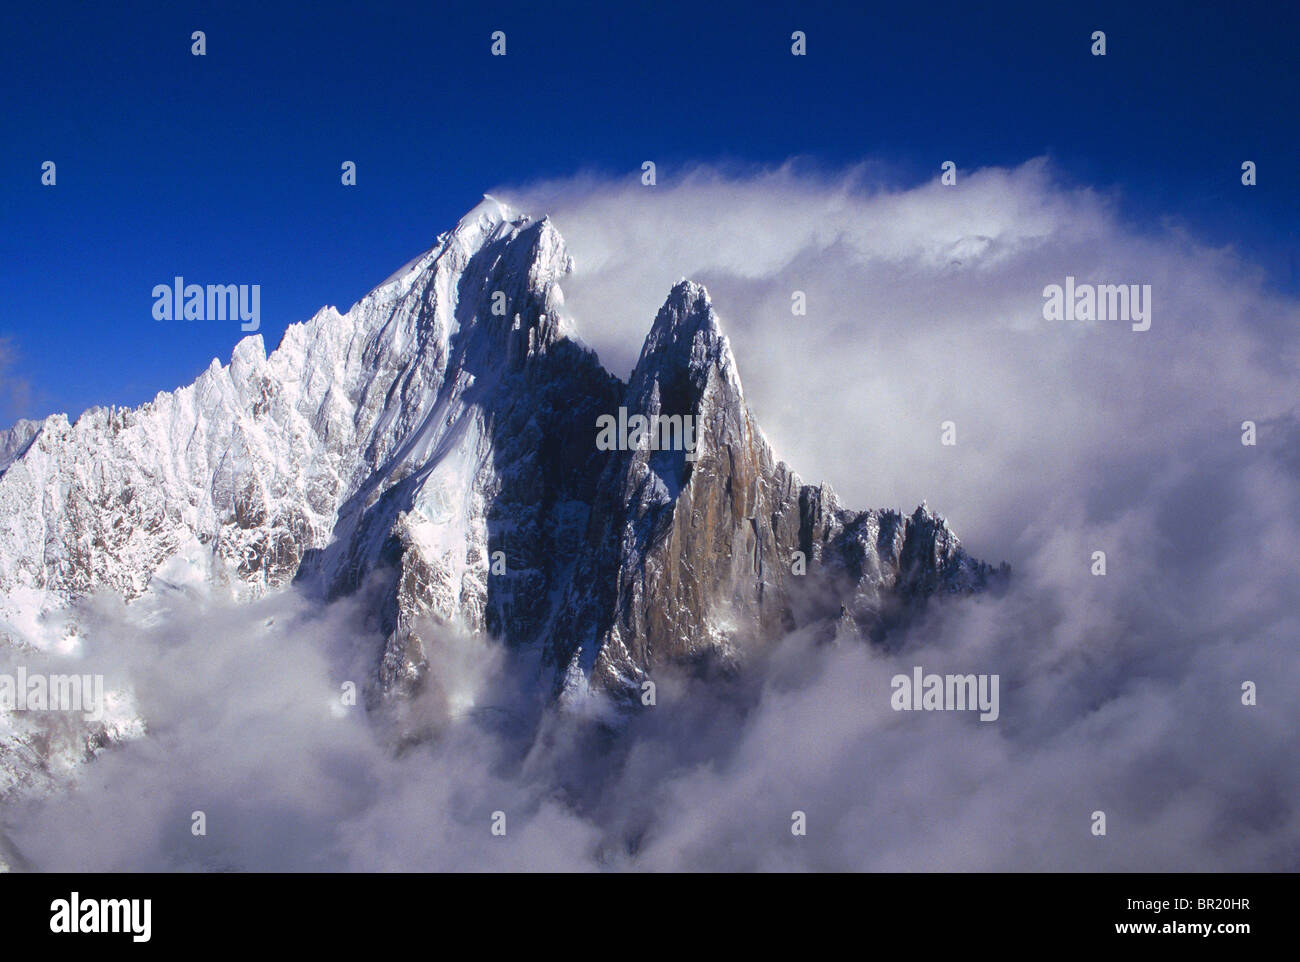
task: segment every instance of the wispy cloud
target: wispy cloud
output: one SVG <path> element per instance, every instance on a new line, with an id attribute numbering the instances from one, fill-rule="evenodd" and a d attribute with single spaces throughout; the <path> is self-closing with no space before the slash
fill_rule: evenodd
<path id="1" fill-rule="evenodd" d="M 18 373 L 18 359 L 17 352 L 9 338 L 0 337 L 0 429 L 7 427 L 28 409 L 31 398 L 31 386 L 28 380 Z"/>

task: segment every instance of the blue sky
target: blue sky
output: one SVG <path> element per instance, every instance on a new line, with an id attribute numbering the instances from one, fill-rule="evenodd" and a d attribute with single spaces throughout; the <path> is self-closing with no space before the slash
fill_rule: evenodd
<path id="1" fill-rule="evenodd" d="M 661 184 L 700 161 L 743 170 L 798 159 L 810 169 L 833 170 L 868 160 L 886 185 L 906 187 L 936 176 L 943 159 L 967 169 L 1047 156 L 1070 181 L 1114 192 L 1137 229 L 1162 230 L 1172 219 L 1212 246 L 1233 246 L 1260 264 L 1279 289 L 1300 291 L 1297 93 L 1294 42 L 1300 15 L 1280 5 L 1092 4 L 1086 10 L 1038 9 L 1037 5 L 857 4 L 375 4 L 45 4 L 7 12 L 0 106 L 0 421 L 109 404 L 134 405 L 191 380 L 216 356 L 224 361 L 242 333 L 230 322 L 157 322 L 150 291 L 179 273 L 192 282 L 261 284 L 262 335 L 274 346 L 286 326 L 329 302 L 344 309 L 448 228 L 486 189 L 579 173 L 637 177 L 642 160 L 656 160 Z M 1258 163 L 1259 187 L 1240 187 L 1240 163 Z M 1107 57 L 1088 54 L 1093 29 L 1107 31 Z M 507 32 L 508 56 L 489 56 L 491 32 Z M 790 33 L 807 32 L 808 57 L 790 56 Z M 358 163 L 357 187 L 339 184 L 344 159 Z M 44 160 L 57 162 L 58 186 L 40 186 Z M 206 31 L 207 56 L 190 55 L 190 33 Z"/>

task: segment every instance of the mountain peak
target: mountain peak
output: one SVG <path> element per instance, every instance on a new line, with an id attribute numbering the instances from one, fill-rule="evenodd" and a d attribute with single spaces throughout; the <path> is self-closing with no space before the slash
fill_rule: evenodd
<path id="1" fill-rule="evenodd" d="M 727 394 L 740 401 L 743 394 L 733 354 L 707 290 L 702 284 L 683 279 L 674 285 L 652 324 L 629 382 L 630 396 L 644 399 L 649 393 L 664 393 L 670 384 L 675 386 L 669 393 L 692 395 L 686 409 L 694 410 L 710 382 L 719 379 L 727 386 Z"/>
<path id="2" fill-rule="evenodd" d="M 724 347 L 729 357 L 731 353 L 706 289 L 703 285 L 682 279 L 673 287 L 658 313 L 645 340 L 638 367 L 644 362 L 667 353 L 686 354 L 693 367 L 707 357 L 719 355 Z"/>
<path id="3" fill-rule="evenodd" d="M 481 201 L 463 216 L 457 226 L 484 220 L 493 223 L 507 223 L 532 220 L 529 216 L 522 213 L 490 194 L 484 193 Z"/>
<path id="4" fill-rule="evenodd" d="M 666 310 L 673 320 L 686 319 L 695 319 L 717 326 L 716 317 L 707 288 L 703 285 L 682 277 L 671 289 L 660 313 L 661 318 Z"/>
<path id="5" fill-rule="evenodd" d="M 14 460 L 19 457 L 41 429 L 42 422 L 25 419 L 21 419 L 8 429 L 0 429 L 0 474 Z"/>

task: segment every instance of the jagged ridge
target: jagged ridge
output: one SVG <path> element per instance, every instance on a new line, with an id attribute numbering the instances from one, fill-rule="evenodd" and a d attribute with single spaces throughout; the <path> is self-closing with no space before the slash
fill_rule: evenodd
<path id="1" fill-rule="evenodd" d="M 292 325 L 269 357 L 259 335 L 241 340 L 227 366 L 214 363 L 195 383 L 132 410 L 92 409 L 72 424 L 62 415 L 19 425 L 0 436 L 0 636 L 47 645 L 40 617 L 99 587 L 134 597 L 161 586 L 192 581 L 250 597 L 297 579 L 306 589 L 336 596 L 378 582 L 383 645 L 376 650 L 376 680 L 381 691 L 421 685 L 439 623 L 491 633 L 515 645 L 540 645 L 556 688 L 626 690 L 661 663 L 711 657 L 738 663 L 747 649 L 799 625 L 817 624 L 879 638 L 898 615 L 936 592 L 978 591 L 996 571 L 968 557 L 944 521 L 923 506 L 908 518 L 891 511 L 847 512 L 827 487 L 807 485 L 774 456 L 745 403 L 733 355 L 704 287 L 683 280 L 658 313 L 627 384 L 607 373 L 565 321 L 559 281 L 573 266 L 557 230 L 486 197 L 456 228 L 345 313 L 326 307 L 306 323 Z M 595 445 L 597 417 L 621 407 L 638 414 L 689 415 L 699 427 L 698 460 L 679 450 L 600 451 Z"/>

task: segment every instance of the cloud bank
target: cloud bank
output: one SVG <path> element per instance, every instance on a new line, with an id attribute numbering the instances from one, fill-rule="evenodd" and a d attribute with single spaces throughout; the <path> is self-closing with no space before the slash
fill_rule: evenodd
<path id="1" fill-rule="evenodd" d="M 1269 291 L 1246 257 L 1202 244 L 1172 223 L 1138 227 L 1125 221 L 1122 198 L 1059 183 L 1044 161 L 962 174 L 956 187 L 879 188 L 860 171 L 810 177 L 793 167 L 735 176 L 704 168 L 655 188 L 588 177 L 493 192 L 526 211 L 551 214 L 579 265 L 564 291 L 578 330 L 614 371 L 625 376 L 666 290 L 682 275 L 706 283 L 731 339 L 748 398 L 776 449 L 807 481 L 828 480 L 848 506 L 909 508 L 927 498 L 978 557 L 1013 563 L 1006 593 L 933 605 L 890 651 L 790 636 L 739 680 L 661 676 L 657 701 L 610 727 L 589 714 L 555 714 L 538 699 L 530 655 L 444 631 L 430 691 L 419 702 L 376 714 L 339 705 L 340 683 L 363 679 L 376 649 L 362 598 L 319 609 L 290 593 L 240 608 L 178 596 L 132 610 L 101 599 L 83 615 L 89 656 L 109 659 L 130 684 L 151 732 L 100 754 L 67 793 L 8 805 L 3 831 L 29 864 L 45 869 L 1294 870 L 1300 866 L 1300 741 L 1296 728 L 1300 511 L 1300 426 L 1295 393 L 1300 304 Z M 998 673 L 1001 717 L 983 724 L 970 712 L 893 712 L 890 679 L 920 664 L 927 672 Z M 1152 285 L 1152 329 L 1135 334 L 1126 323 L 1044 321 L 1042 289 L 1070 277 L 1089 282 Z M 208 836 L 190 834 L 193 811 L 206 812 Z M 807 836 L 790 833 L 793 811 L 806 813 Z M 1106 812 L 1107 835 L 1092 835 L 1092 812 Z M 957 444 L 940 444 L 941 422 L 955 423 Z M 1241 444 L 1244 420 L 1256 422 L 1257 445 Z M 793 291 L 806 294 L 807 315 L 791 314 Z M 1258 686 L 1258 704 L 1242 705 L 1244 681 Z M 491 835 L 493 812 L 506 813 L 506 835 Z M 1093 552 L 1106 552 L 1107 574 L 1092 575 Z"/>

